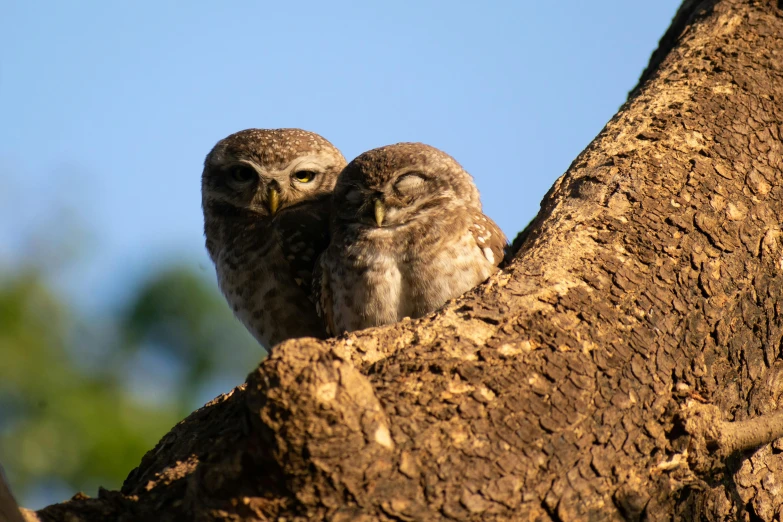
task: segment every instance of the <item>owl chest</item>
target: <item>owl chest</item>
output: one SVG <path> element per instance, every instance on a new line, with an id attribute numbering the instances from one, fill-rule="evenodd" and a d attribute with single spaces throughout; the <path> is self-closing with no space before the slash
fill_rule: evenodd
<path id="1" fill-rule="evenodd" d="M 255 249 L 251 251 L 227 250 L 217 259 L 216 266 L 219 286 L 235 315 L 260 343 L 268 348 L 286 338 L 306 335 L 319 336 L 317 317 L 302 289 L 298 287 L 290 273 L 290 269 L 279 246 L 271 243 L 264 249 Z"/>
<path id="2" fill-rule="evenodd" d="M 346 328 L 350 330 L 395 322 L 405 317 L 418 318 L 437 309 L 450 299 L 460 295 L 485 279 L 492 273 L 491 266 L 481 254 L 470 234 L 466 233 L 428 249 L 413 253 L 409 251 L 391 252 L 374 252 L 358 257 L 355 266 L 356 281 L 347 285 L 344 289 L 348 295 L 345 303 L 354 305 L 347 315 Z"/>
<path id="3" fill-rule="evenodd" d="M 407 283 L 410 301 L 413 309 L 411 317 L 419 317 L 439 308 L 449 300 L 459 296 L 487 279 L 495 269 L 481 252 L 470 233 L 466 232 L 438 245 L 422 255 L 416 257 L 403 266 L 403 276 Z"/>
<path id="4" fill-rule="evenodd" d="M 376 252 L 371 254 L 355 256 L 350 267 L 339 280 L 341 288 L 336 294 L 336 317 L 339 330 L 346 330 L 350 331 L 395 322 L 407 314 L 406 283 L 403 279 L 396 256 Z"/>
<path id="5" fill-rule="evenodd" d="M 222 252 L 216 263 L 216 268 L 218 284 L 234 314 L 260 343 L 269 348 L 272 325 L 268 323 L 263 309 L 273 307 L 275 303 L 267 303 L 266 307 L 259 306 L 265 301 L 274 296 L 276 284 L 274 273 L 276 263 L 273 259 L 275 251 L 267 251 L 263 257 L 251 252 L 228 251 Z"/>

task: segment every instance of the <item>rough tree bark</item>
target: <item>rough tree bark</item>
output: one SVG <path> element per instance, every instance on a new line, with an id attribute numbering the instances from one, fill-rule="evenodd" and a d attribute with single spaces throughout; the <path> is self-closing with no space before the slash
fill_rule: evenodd
<path id="1" fill-rule="evenodd" d="M 780 225 L 783 204 L 783 2 L 772 0 L 686 0 L 629 100 L 544 198 L 538 217 L 517 240 L 520 249 L 506 270 L 432 316 L 322 342 L 299 340 L 284 343 L 249 376 L 247 385 L 210 403 L 175 427 L 127 478 L 121 492 L 102 491 L 95 500 L 82 496 L 37 512 L 40 520 L 205 520 L 430 520 L 618 520 L 623 519 L 782 520 L 783 442 L 766 443 L 781 435 L 779 409 L 783 387 L 783 238 Z"/>

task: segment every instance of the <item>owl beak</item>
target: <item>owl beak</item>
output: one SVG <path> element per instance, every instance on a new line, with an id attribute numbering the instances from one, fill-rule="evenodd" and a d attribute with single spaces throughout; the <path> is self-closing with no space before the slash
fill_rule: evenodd
<path id="1" fill-rule="evenodd" d="M 267 204 L 271 215 L 275 215 L 278 209 L 279 205 L 279 193 L 277 189 L 271 186 L 268 190 Z"/>
<path id="2" fill-rule="evenodd" d="M 379 199 L 374 199 L 374 214 L 376 223 L 378 227 L 381 227 L 383 223 L 386 211 L 383 202 Z"/>

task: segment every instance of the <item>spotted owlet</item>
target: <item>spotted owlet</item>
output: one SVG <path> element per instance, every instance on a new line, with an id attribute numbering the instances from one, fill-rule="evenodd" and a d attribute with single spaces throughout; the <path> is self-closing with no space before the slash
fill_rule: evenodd
<path id="1" fill-rule="evenodd" d="M 345 165 L 345 159 L 333 145 L 319 135 L 299 129 L 248 129 L 233 134 L 218 142 L 206 157 L 202 177 L 202 202 L 207 250 L 216 267 L 219 286 L 235 314 L 256 339 L 267 349 L 286 339 L 305 336 L 324 337 L 326 332 L 310 298 L 311 280 L 315 261 L 328 244 L 329 211 L 332 191 L 339 172 Z"/>
<path id="2" fill-rule="evenodd" d="M 314 290 L 329 331 L 334 334 L 395 322 L 405 317 L 417 318 L 435 310 L 488 278 L 502 261 L 506 238 L 496 224 L 482 213 L 478 191 L 471 177 L 452 157 L 433 147 L 418 143 L 400 143 L 365 152 L 351 162 L 342 172 L 335 187 L 331 223 L 331 243 L 322 256 L 315 273 Z"/>

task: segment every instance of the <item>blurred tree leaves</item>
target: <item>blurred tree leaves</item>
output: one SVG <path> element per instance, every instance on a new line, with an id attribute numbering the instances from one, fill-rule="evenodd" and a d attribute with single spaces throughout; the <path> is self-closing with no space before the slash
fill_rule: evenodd
<path id="1" fill-rule="evenodd" d="M 233 317 L 228 306 L 212 287 L 206 285 L 200 276 L 190 271 L 179 268 L 165 270 L 154 276 L 139 292 L 128 308 L 121 314 L 122 326 L 131 350 L 152 346 L 158 350 L 158 355 L 178 365 L 181 371 L 178 402 L 185 407 L 184 415 L 205 401 L 192 404 L 194 397 L 198 397 L 200 389 L 210 381 L 225 373 L 234 374 L 237 368 L 243 368 L 247 374 L 263 353 L 262 349 Z"/>
<path id="2" fill-rule="evenodd" d="M 17 497 L 30 508 L 63 499 L 63 491 L 72 494 L 80 490 L 94 495 L 98 485 L 115 489 L 140 459 L 178 420 L 213 396 L 239 384 L 265 353 L 232 316 L 221 296 L 198 274 L 184 267 L 168 268 L 152 275 L 123 306 L 101 318 L 82 317 L 48 286 L 36 269 L 22 267 L 12 273 L 0 273 L 0 459 Z"/>

